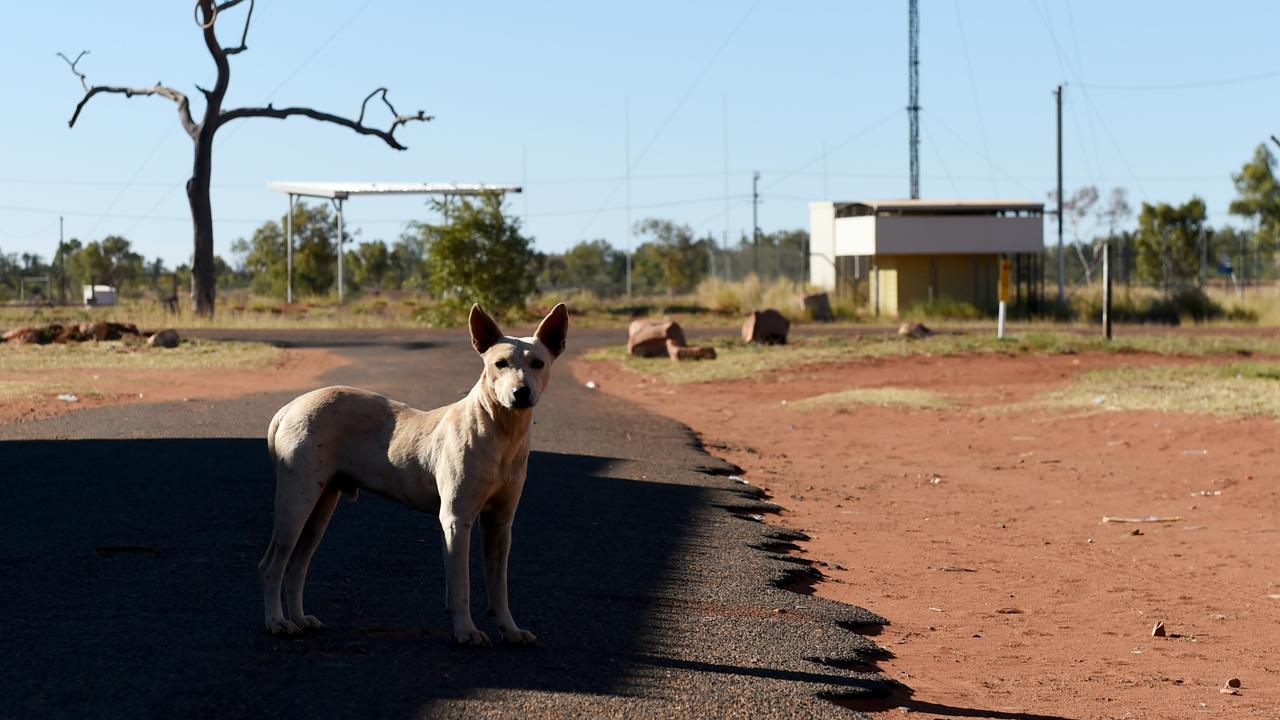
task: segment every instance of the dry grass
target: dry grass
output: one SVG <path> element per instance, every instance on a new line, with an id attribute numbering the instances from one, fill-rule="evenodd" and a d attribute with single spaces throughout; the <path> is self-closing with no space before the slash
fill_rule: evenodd
<path id="1" fill-rule="evenodd" d="M 860 388 L 828 393 L 789 402 L 787 407 L 801 411 L 810 411 L 824 409 L 837 409 L 860 405 L 888 406 L 931 409 L 943 409 L 951 406 L 951 402 L 943 395 L 920 389 L 891 387 Z"/>
<path id="2" fill-rule="evenodd" d="M 741 379 L 767 372 L 843 362 L 861 358 L 925 355 L 948 356 L 976 353 L 995 353 L 1043 355 L 1087 352 L 1142 353 L 1195 356 L 1238 355 L 1280 355 L 1280 340 L 1262 336 L 1211 336 L 1174 333 L 1119 338 L 1109 343 L 1094 335 L 1060 332 L 1030 332 L 1020 337 L 1000 341 L 985 333 L 944 334 L 916 340 L 890 335 L 839 337 L 797 337 L 785 346 L 762 346 L 747 344 L 738 339 L 718 338 L 711 340 L 720 357 L 712 361 L 674 363 L 665 358 L 638 358 L 627 355 L 624 348 L 616 347 L 597 350 L 587 354 L 586 359 L 619 361 L 636 372 L 657 377 L 674 384 Z"/>
<path id="3" fill-rule="evenodd" d="M 1200 365 L 1176 367 L 1118 368 L 1085 373 L 1068 389 L 1047 394 L 1035 403 L 1041 406 L 1119 410 L 1147 410 L 1235 416 L 1266 415 L 1280 417 L 1280 363 L 1237 363 L 1219 365 Z"/>
<path id="4" fill-rule="evenodd" d="M 0 344 L 0 372 L 22 372 L 79 369 L 121 370 L 248 369 L 267 367 L 279 363 L 283 356 L 283 350 L 261 343 L 225 342 L 194 339 L 184 341 L 179 347 L 171 349 L 149 347 L 137 342 L 115 341 L 40 345 Z"/>

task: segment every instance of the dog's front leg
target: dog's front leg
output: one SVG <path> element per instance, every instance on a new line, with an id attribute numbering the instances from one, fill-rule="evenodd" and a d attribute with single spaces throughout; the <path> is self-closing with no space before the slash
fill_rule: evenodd
<path id="1" fill-rule="evenodd" d="M 508 558 L 511 545 L 511 533 L 513 519 L 509 513 L 482 513 L 481 520 L 488 613 L 495 617 L 502 636 L 508 642 L 525 644 L 538 642 L 534 633 L 519 629 L 509 611 L 507 581 Z"/>
<path id="2" fill-rule="evenodd" d="M 471 615 L 469 591 L 469 551 L 471 532 L 475 517 L 462 517 L 442 506 L 440 521 L 444 535 L 447 564 L 445 569 L 448 597 L 448 611 L 452 614 L 454 635 L 460 645 L 490 645 L 490 638 L 475 626 Z"/>

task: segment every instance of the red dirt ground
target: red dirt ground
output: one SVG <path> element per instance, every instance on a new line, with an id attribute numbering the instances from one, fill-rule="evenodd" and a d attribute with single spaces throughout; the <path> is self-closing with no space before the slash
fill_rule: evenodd
<path id="1" fill-rule="evenodd" d="M 198 371 L 180 370 L 121 370 L 117 369 L 29 370 L 0 373 L 0 380 L 47 385 L 52 389 L 26 397 L 0 398 L 0 425 L 46 418 L 84 408 L 126 403 L 225 398 L 292 388 L 312 388 L 324 372 L 345 362 L 341 357 L 322 349 L 285 349 L 280 362 L 272 366 L 251 370 L 203 369 Z M 98 393 L 80 395 L 77 402 L 67 403 L 56 399 L 58 384 L 64 384 L 69 388 L 91 386 Z"/>
<path id="2" fill-rule="evenodd" d="M 738 382 L 669 386 L 607 362 L 577 362 L 575 376 L 694 427 L 711 450 L 746 469 L 748 481 L 764 487 L 786 510 L 771 521 L 812 535 L 803 550 L 830 578 L 813 589 L 821 596 L 861 605 L 892 620 L 876 640 L 896 656 L 878 666 L 915 692 L 865 708 L 888 717 L 1095 718 L 1280 718 L 1280 493 L 1275 482 L 1280 460 L 1276 420 L 1142 412 L 1038 410 L 1013 413 L 998 407 L 1064 385 L 1082 369 L 1195 360 L 1097 354 L 1047 357 L 981 356 L 883 359 L 773 373 Z M 854 387 L 921 387 L 953 396 L 962 407 L 942 411 L 864 406 L 802 413 L 781 402 Z M 1102 516 L 1181 516 L 1173 523 L 1101 524 Z M 1226 679 L 1240 678 L 1239 696 L 1219 693 Z M 1169 636 L 1152 637 L 1155 622 L 1163 621 Z"/>

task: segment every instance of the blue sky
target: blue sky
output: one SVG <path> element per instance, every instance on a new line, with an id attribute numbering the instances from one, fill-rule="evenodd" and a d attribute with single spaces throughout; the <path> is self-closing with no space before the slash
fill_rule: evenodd
<path id="1" fill-rule="evenodd" d="M 517 183 L 527 188 L 509 204 L 545 252 L 597 237 L 625 246 L 627 112 L 629 106 L 632 221 L 660 215 L 733 239 L 750 227 L 751 171 L 762 171 L 760 225 L 766 230 L 806 226 L 809 200 L 907 196 L 906 2 L 744 0 L 709 2 L 495 2 L 258 0 L 247 52 L 235 57 L 228 105 L 301 104 L 354 115 L 364 94 L 384 84 L 401 111 L 426 109 L 437 121 L 400 129 L 406 153 L 334 126 L 304 120 L 243 120 L 221 129 L 213 171 L 217 253 L 228 256 L 231 242 L 284 211 L 285 199 L 265 188 L 267 180 L 371 180 Z M 1119 2 L 1044 0 L 921 0 L 922 196 L 1043 198 L 1054 182 L 1054 85 L 1066 80 L 1066 186 L 1127 187 L 1133 203 L 1205 197 L 1214 223 L 1230 222 L 1231 176 L 1270 133 L 1280 134 L 1280 57 L 1274 53 L 1280 6 L 1265 2 Z M 213 77 L 188 2 L 50 2 L 7 4 L 0 17 L 0 98 L 0 252 L 53 253 L 59 212 L 65 215 L 67 236 L 89 240 L 122 233 L 144 254 L 182 263 L 191 253 L 190 227 L 182 185 L 191 168 L 191 142 L 176 124 L 174 105 L 160 98 L 96 97 L 73 130 L 65 125 L 82 92 L 56 52 L 92 51 L 81 64 L 92 83 L 140 85 L 161 81 L 190 93 Z M 395 239 L 406 221 L 429 217 L 420 199 L 366 198 L 348 203 L 348 223 L 366 239 Z M 240 10 L 221 18 L 226 45 L 239 33 Z M 729 212 L 725 213 L 727 143 Z"/>

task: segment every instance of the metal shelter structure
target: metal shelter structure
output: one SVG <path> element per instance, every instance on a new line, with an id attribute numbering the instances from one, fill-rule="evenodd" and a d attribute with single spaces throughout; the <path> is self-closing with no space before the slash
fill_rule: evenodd
<path id="1" fill-rule="evenodd" d="M 269 190 L 282 192 L 288 194 L 288 211 L 286 216 L 287 302 L 293 303 L 292 264 L 293 237 L 292 218 L 296 197 L 310 197 L 328 199 L 334 204 L 337 213 L 338 303 L 342 304 L 344 296 L 343 251 L 344 229 L 344 202 L 351 197 L 359 195 L 444 195 L 447 204 L 448 198 L 455 196 L 474 196 L 492 193 L 522 193 L 523 187 L 514 185 L 503 185 L 443 183 L 383 182 L 306 182 L 273 181 L 266 184 Z"/>

